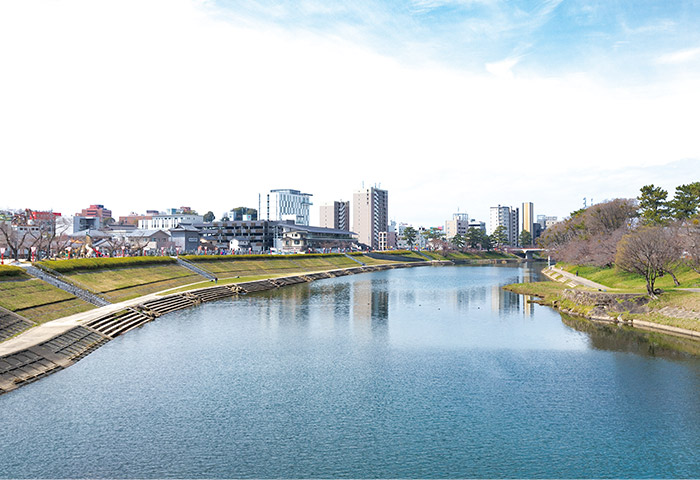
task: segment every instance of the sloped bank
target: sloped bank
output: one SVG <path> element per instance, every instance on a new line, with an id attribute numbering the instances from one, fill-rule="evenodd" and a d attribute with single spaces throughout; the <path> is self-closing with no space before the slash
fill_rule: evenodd
<path id="1" fill-rule="evenodd" d="M 216 286 L 169 295 L 142 303 L 92 319 L 38 344 L 0 357 L 0 395 L 8 392 L 70 366 L 109 341 L 166 314 L 203 303 L 243 294 L 275 289 L 285 286 L 354 274 L 401 268 L 429 265 L 429 262 L 412 262 L 366 266 L 362 266 L 240 283 L 221 286 Z"/>
<path id="2" fill-rule="evenodd" d="M 696 340 L 700 340 L 700 331 L 682 328 L 655 322 L 643 318 L 651 317 L 656 313 L 649 308 L 649 298 L 642 294 L 595 292 L 566 288 L 561 284 L 554 282 L 537 282 L 508 285 L 502 288 L 516 293 L 537 298 L 533 302 L 552 307 L 567 315 L 582 317 L 594 322 L 614 324 L 679 336 Z"/>

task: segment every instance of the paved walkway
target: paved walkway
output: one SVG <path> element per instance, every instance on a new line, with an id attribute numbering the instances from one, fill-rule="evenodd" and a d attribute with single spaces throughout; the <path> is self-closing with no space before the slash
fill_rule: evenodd
<path id="1" fill-rule="evenodd" d="M 565 283 L 572 288 L 576 286 L 583 286 L 597 290 L 606 291 L 609 287 L 570 273 L 563 270 L 555 266 L 551 266 L 542 271 L 543 273 L 553 280 Z"/>

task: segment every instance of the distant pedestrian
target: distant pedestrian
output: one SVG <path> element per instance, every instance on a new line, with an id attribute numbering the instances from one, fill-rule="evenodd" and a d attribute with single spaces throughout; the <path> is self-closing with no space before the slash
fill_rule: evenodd
<path id="1" fill-rule="evenodd" d="M 580 271 L 576 270 L 576 276 L 579 276 L 579 272 Z"/>

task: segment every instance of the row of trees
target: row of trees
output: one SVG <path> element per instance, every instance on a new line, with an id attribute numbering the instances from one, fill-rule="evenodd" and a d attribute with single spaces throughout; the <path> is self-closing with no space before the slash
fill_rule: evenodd
<path id="1" fill-rule="evenodd" d="M 447 239 L 443 232 L 437 229 L 432 229 L 421 232 L 410 226 L 404 229 L 402 238 L 408 245 L 410 249 L 417 243 L 419 235 L 422 235 L 431 249 L 443 251 L 471 249 L 489 251 L 496 247 L 504 246 L 507 242 L 507 237 L 505 227 L 501 226 L 496 229 L 492 235 L 487 235 L 484 231 L 479 228 L 469 228 L 464 236 L 459 234 Z"/>
<path id="2" fill-rule="evenodd" d="M 79 255 L 93 252 L 91 241 L 84 237 L 80 238 L 71 237 L 68 233 L 71 229 L 70 219 L 64 217 L 50 216 L 39 218 L 28 209 L 0 218 L 0 249 L 5 249 L 4 257 L 16 260 L 25 257 L 29 258 L 34 251 L 37 259 L 64 255 Z M 109 256 L 122 255 L 141 255 L 149 244 L 150 238 L 146 236 L 131 235 L 106 237 L 100 246 L 100 254 Z M 175 248 L 173 243 L 161 245 L 168 248 Z"/>
<path id="3" fill-rule="evenodd" d="M 700 197 L 700 182 L 694 182 L 689 184 L 676 187 L 673 199 L 668 199 L 668 192 L 660 187 L 657 187 L 652 184 L 642 187 L 640 196 L 638 197 L 639 203 L 639 216 L 643 224 L 648 225 L 666 225 L 674 221 L 681 221 L 690 219 L 697 214 L 698 204 Z"/>
<path id="4" fill-rule="evenodd" d="M 617 265 L 620 269 L 645 276 L 648 294 L 655 297 L 656 291 L 654 285 L 658 277 L 667 274 L 671 275 L 678 286 L 675 270 L 685 264 L 700 274 L 700 181 L 677 187 L 673 198 L 667 200 L 668 192 L 652 184 L 642 187 L 638 199 L 616 199 L 573 212 L 570 217 L 546 230 L 539 240 L 539 245 L 547 249 L 555 259 L 570 263 L 604 266 Z"/>

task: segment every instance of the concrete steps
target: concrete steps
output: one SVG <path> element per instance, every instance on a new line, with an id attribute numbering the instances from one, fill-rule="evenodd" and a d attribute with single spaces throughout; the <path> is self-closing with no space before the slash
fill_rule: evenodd
<path id="1" fill-rule="evenodd" d="M 142 325 L 154 319 L 154 317 L 147 315 L 137 309 L 129 308 L 128 309 L 96 319 L 85 324 L 88 327 L 110 338 L 114 338 Z"/>
<path id="2" fill-rule="evenodd" d="M 189 307 L 197 303 L 197 299 L 189 297 L 184 294 L 177 294 L 146 302 L 143 305 L 143 306 L 162 315 L 174 311 Z"/>
<path id="3" fill-rule="evenodd" d="M 0 307 L 0 342 L 17 334 L 35 325 L 34 323 L 10 311 Z"/>
<path id="4" fill-rule="evenodd" d="M 206 302 L 213 301 L 225 298 L 229 298 L 235 294 L 234 290 L 227 286 L 219 286 L 221 287 L 216 287 L 192 291 L 188 292 L 196 296 L 202 302 Z"/>
<path id="5" fill-rule="evenodd" d="M 49 374 L 73 364 L 109 340 L 109 338 L 80 325 L 43 343 L 15 353 L 0 357 L 0 394 L 10 391 L 23 385 L 37 380 Z"/>
<path id="6" fill-rule="evenodd" d="M 179 265 L 210 280 L 216 280 L 217 277 L 211 273 L 195 265 L 194 264 L 179 257 L 177 257 L 176 260 Z"/>

